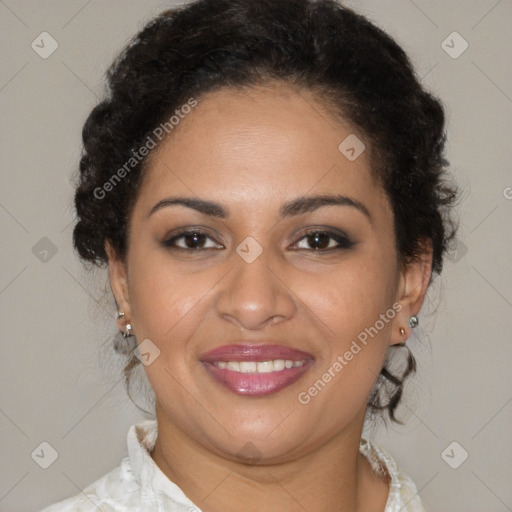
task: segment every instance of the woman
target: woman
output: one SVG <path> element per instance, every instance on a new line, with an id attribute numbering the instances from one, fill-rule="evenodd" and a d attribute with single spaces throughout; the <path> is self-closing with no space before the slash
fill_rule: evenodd
<path id="1" fill-rule="evenodd" d="M 433 275 L 441 271 L 443 255 L 453 231 L 448 212 L 456 192 L 445 183 L 443 108 L 417 81 L 407 56 L 389 36 L 349 9 L 329 0 L 202 0 L 163 13 L 145 27 L 115 61 L 108 73 L 109 96 L 93 110 L 83 129 L 84 147 L 76 196 L 75 248 L 84 261 L 108 265 L 110 282 L 118 309 L 116 348 L 127 354 L 126 379 L 141 362 L 155 395 L 155 419 L 130 428 L 127 455 L 121 465 L 76 496 L 45 511 L 133 510 L 216 511 L 317 511 L 414 512 L 423 510 L 416 488 L 384 449 L 361 439 L 364 423 L 387 414 L 393 422 L 405 379 L 416 367 L 407 345 Z"/>

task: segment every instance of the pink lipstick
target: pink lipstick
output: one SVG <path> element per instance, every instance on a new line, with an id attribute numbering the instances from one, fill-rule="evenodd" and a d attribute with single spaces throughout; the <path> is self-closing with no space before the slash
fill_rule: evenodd
<path id="1" fill-rule="evenodd" d="M 278 391 L 296 382 L 312 366 L 314 359 L 311 354 L 281 345 L 260 345 L 234 344 L 219 347 L 208 352 L 201 356 L 200 360 L 209 374 L 218 382 L 234 393 L 246 396 L 264 396 Z"/>

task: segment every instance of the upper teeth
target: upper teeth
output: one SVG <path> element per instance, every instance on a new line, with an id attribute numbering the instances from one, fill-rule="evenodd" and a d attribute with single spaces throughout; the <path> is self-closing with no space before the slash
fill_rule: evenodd
<path id="1" fill-rule="evenodd" d="M 301 366 L 305 363 L 305 360 L 297 361 L 278 359 L 272 360 L 260 362 L 250 361 L 237 362 L 233 361 L 221 361 L 213 363 L 216 366 L 220 368 L 244 373 L 267 373 Z"/>

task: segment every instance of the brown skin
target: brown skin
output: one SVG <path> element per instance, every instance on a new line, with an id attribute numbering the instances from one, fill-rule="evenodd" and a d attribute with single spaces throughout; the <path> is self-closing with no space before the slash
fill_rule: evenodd
<path id="1" fill-rule="evenodd" d="M 152 456 L 160 469 L 205 511 L 353 511 L 376 512 L 384 510 L 389 484 L 377 477 L 358 450 L 367 402 L 390 345 L 404 343 L 410 334 L 408 318 L 420 310 L 431 274 L 431 252 L 427 249 L 417 262 L 402 268 L 396 252 L 392 210 L 387 195 L 370 173 L 369 148 L 352 163 L 337 148 L 349 133 L 365 137 L 347 123 L 341 123 L 320 107 L 312 93 L 281 85 L 242 91 L 222 90 L 206 94 L 170 137 L 154 151 L 130 219 L 128 254 L 123 262 L 107 242 L 111 285 L 123 317 L 118 324 L 123 331 L 129 321 L 139 342 L 149 338 L 162 352 L 145 370 L 156 395 L 159 436 Z M 299 381 L 267 397 L 244 397 L 233 394 L 210 377 L 199 360 L 201 355 L 217 346 L 239 342 L 284 344 L 312 354 L 316 362 Z M 403 309 L 305 406 L 298 401 L 298 394 L 308 389 L 350 346 L 356 336 L 399 301 Z M 369 217 L 353 206 L 325 206 L 285 218 L 279 216 L 281 205 L 300 196 L 344 194 L 366 206 Z M 173 251 L 162 244 L 183 227 L 200 227 L 208 233 L 204 250 Z M 223 220 L 178 204 L 150 211 L 161 199 L 182 196 L 218 202 L 230 214 Z M 313 228 L 343 230 L 355 245 L 340 250 L 316 249 L 304 234 Z M 264 251 L 253 263 L 246 263 L 235 250 L 247 236 L 253 237 Z M 250 441 L 262 457 L 254 465 L 237 453 Z M 334 239 L 327 238 L 328 248 L 338 245 Z"/>

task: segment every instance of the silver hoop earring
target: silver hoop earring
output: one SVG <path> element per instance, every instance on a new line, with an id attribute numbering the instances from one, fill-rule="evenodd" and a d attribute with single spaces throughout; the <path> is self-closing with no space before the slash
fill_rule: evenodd
<path id="1" fill-rule="evenodd" d="M 419 323 L 419 319 L 417 318 L 418 317 L 414 315 L 410 317 L 409 322 L 410 327 L 413 328 L 417 327 Z"/>
<path id="2" fill-rule="evenodd" d="M 117 319 L 119 319 L 125 316 L 124 312 L 118 312 L 117 315 Z"/>

